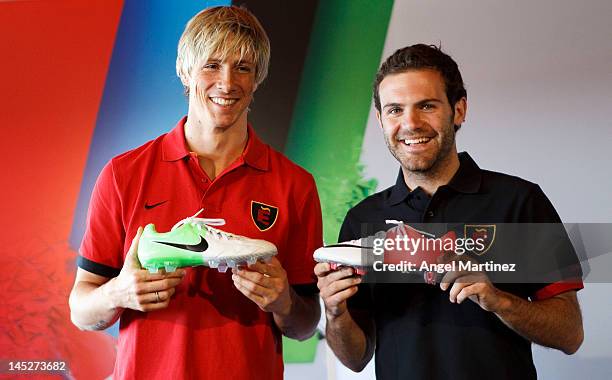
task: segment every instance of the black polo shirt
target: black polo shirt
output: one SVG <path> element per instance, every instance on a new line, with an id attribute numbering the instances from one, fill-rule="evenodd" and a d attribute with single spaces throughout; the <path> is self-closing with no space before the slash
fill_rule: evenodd
<path id="1" fill-rule="evenodd" d="M 495 314 L 485 311 L 472 301 L 454 304 L 449 301 L 448 291 L 444 292 L 437 286 L 409 283 L 361 284 L 358 293 L 349 300 L 349 308 L 369 311 L 376 322 L 376 374 L 378 379 L 533 379 L 537 377 L 532 357 L 531 343 L 504 325 Z M 364 200 L 348 212 L 340 231 L 339 242 L 367 236 L 365 225 L 384 225 L 386 219 L 400 220 L 409 223 L 561 223 L 560 219 L 554 208 L 538 185 L 513 176 L 480 169 L 467 153 L 459 153 L 460 167 L 448 185 L 442 186 L 430 198 L 420 187 L 412 191 L 406 186 L 401 169 L 395 185 Z M 582 283 L 558 284 L 499 284 L 499 288 L 525 298 L 543 298 L 582 287 Z"/>

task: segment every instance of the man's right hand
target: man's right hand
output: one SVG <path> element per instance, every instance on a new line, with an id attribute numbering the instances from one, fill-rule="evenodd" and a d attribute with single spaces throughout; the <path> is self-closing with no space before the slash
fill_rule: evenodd
<path id="1" fill-rule="evenodd" d="M 141 268 L 137 255 L 139 240 L 143 230 L 141 226 L 138 231 L 125 258 L 124 264 L 119 275 L 111 280 L 109 285 L 106 289 L 110 298 L 114 301 L 115 307 L 131 309 L 146 312 L 158 310 L 168 307 L 171 298 L 175 291 L 176 286 L 181 282 L 186 273 L 184 269 L 179 269 L 171 273 L 165 273 L 163 270 L 158 273 L 151 273 L 147 270 Z"/>
<path id="2" fill-rule="evenodd" d="M 344 267 L 338 270 L 331 270 L 330 263 L 319 263 L 315 266 L 314 271 L 318 279 L 317 285 L 320 291 L 320 295 L 324 302 L 326 310 L 326 316 L 329 318 L 336 318 L 344 314 L 347 310 L 347 299 L 354 295 L 358 290 L 357 285 L 361 283 L 361 277 L 354 276 L 355 270 L 349 267 Z"/>
<path id="3" fill-rule="evenodd" d="M 358 372 L 362 370 L 372 358 L 376 341 L 374 321 L 368 310 L 352 310 L 348 313 L 347 300 L 358 292 L 358 286 L 362 280 L 360 276 L 355 276 L 354 268 L 346 267 L 336 270 L 332 270 L 329 263 L 320 263 L 315 266 L 314 271 L 318 279 L 317 285 L 320 291 L 320 296 L 323 300 L 325 305 L 327 321 L 326 326 L 326 338 L 329 345 L 340 361 L 351 370 Z"/>

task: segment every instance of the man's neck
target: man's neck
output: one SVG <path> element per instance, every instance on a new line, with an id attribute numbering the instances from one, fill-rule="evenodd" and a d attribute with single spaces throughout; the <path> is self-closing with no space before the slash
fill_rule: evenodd
<path id="1" fill-rule="evenodd" d="M 215 178 L 224 170 L 232 164 L 242 153 L 246 146 L 248 138 L 247 125 L 246 118 L 227 128 L 219 128 L 199 122 L 197 117 L 192 117 L 188 116 L 185 126 L 185 137 L 187 145 L 190 151 L 195 152 L 198 156 L 200 165 L 212 181 Z"/>
<path id="2" fill-rule="evenodd" d="M 416 172 L 410 171 L 403 167 L 402 170 L 405 182 L 409 189 L 413 190 L 419 187 L 430 196 L 434 194 L 440 186 L 448 184 L 456 173 L 459 168 L 460 164 L 456 150 L 454 150 L 443 160 L 438 162 L 429 170 L 425 172 Z"/>

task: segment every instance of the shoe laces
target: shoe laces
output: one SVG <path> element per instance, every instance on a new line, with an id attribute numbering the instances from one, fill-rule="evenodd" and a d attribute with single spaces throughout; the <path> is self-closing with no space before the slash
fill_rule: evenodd
<path id="1" fill-rule="evenodd" d="M 360 238 L 361 239 L 357 239 L 346 241 L 338 244 L 343 244 L 358 245 L 358 246 L 362 244 L 362 239 Z"/>
<path id="2" fill-rule="evenodd" d="M 190 217 L 184 219 L 178 222 L 173 226 L 171 230 L 174 230 L 184 224 L 190 224 L 197 228 L 200 233 L 203 229 L 209 232 L 211 236 L 218 239 L 228 240 L 236 236 L 235 235 L 212 227 L 213 226 L 221 226 L 226 224 L 225 219 L 219 218 L 200 218 L 196 217 L 205 209 L 200 209 L 197 213 Z"/>
<path id="3" fill-rule="evenodd" d="M 413 231 L 415 231 L 424 236 L 427 236 L 432 238 L 436 237 L 433 234 L 423 231 L 417 229 L 411 226 L 407 225 L 402 221 L 394 220 L 385 220 L 386 225 L 387 224 L 395 224 L 396 226 L 390 229 L 396 231 L 400 236 L 407 235 L 409 229 Z"/>

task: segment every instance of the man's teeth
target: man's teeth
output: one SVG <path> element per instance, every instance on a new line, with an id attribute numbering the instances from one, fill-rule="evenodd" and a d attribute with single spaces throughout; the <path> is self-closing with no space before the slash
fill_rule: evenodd
<path id="1" fill-rule="evenodd" d="M 237 100 L 238 99 L 229 99 L 216 97 L 212 97 L 210 98 L 213 103 L 218 104 L 224 106 L 226 106 L 234 104 Z"/>
<path id="2" fill-rule="evenodd" d="M 426 143 L 432 139 L 427 137 L 421 137 L 423 138 L 411 139 L 404 139 L 403 142 L 407 145 L 417 144 Z"/>

